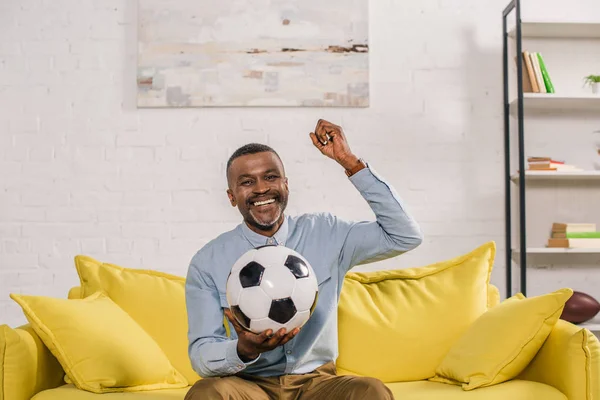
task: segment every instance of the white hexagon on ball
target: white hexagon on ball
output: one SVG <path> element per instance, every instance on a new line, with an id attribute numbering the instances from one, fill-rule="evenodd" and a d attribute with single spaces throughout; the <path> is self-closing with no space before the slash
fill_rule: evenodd
<path id="1" fill-rule="evenodd" d="M 267 331 L 265 330 L 271 329 L 274 333 L 285 326 L 274 321 L 269 318 L 262 318 L 264 319 L 251 320 L 250 326 L 250 330 L 257 333 Z"/>
<path id="2" fill-rule="evenodd" d="M 272 300 L 260 287 L 250 287 L 242 290 L 239 299 L 239 306 L 246 316 L 252 320 L 255 319 L 262 319 L 268 317 L 269 311 L 271 306 Z"/>
<path id="3" fill-rule="evenodd" d="M 260 286 L 273 300 L 290 297 L 294 290 L 297 280 L 291 272 L 287 268 L 279 266 L 281 267 L 276 267 L 265 269 Z"/>
<path id="4" fill-rule="evenodd" d="M 308 320 L 310 317 L 310 310 L 305 310 L 307 311 L 297 312 L 291 320 L 284 324 L 282 325 L 287 329 L 285 330 L 289 332 L 297 327 L 300 327 L 304 325 Z"/>
<path id="5" fill-rule="evenodd" d="M 308 310 L 312 307 L 316 297 L 318 289 L 318 284 L 315 276 L 313 274 L 307 278 L 297 279 L 295 283 L 295 287 L 291 297 L 298 311 L 303 311 Z"/>

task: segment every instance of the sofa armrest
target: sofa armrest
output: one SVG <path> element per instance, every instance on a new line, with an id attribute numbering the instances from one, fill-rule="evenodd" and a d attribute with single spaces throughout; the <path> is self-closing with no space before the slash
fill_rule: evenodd
<path id="1" fill-rule="evenodd" d="M 593 400 L 600 399 L 600 342 L 590 331 L 562 320 L 559 320 L 542 347 L 530 364 L 520 375 L 519 379 L 541 382 L 552 386 L 559 390 L 571 400 Z"/>
<path id="2" fill-rule="evenodd" d="M 64 373 L 60 364 L 29 325 L 14 329 L 4 325 L 0 325 L 0 400 L 29 400 L 37 393 L 43 390 L 57 387 L 63 384 Z"/>

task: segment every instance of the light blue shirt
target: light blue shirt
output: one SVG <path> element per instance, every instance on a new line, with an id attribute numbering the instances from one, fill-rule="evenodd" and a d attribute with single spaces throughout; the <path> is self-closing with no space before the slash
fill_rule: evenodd
<path id="1" fill-rule="evenodd" d="M 349 179 L 370 206 L 376 217 L 376 221 L 351 222 L 342 220 L 328 213 L 308 214 L 295 217 L 286 216 L 282 225 L 272 238 L 255 233 L 243 222 L 231 231 L 222 234 L 199 250 L 192 258 L 186 281 L 186 296 L 188 320 L 189 357 L 194 370 L 203 377 L 232 375 L 241 372 L 263 376 L 273 376 L 307 373 L 330 361 L 335 361 L 338 355 L 337 312 L 339 296 L 345 274 L 354 266 L 397 256 L 418 246 L 422 240 L 420 228 L 408 212 L 396 192 L 369 166 L 352 175 Z M 248 363 L 244 363 L 237 354 L 237 334 L 229 322 L 231 337 L 227 337 L 223 321 L 223 308 L 228 308 L 226 296 L 226 281 L 231 268 L 238 258 L 250 249 L 267 244 L 274 244 L 286 246 L 302 254 L 309 262 L 317 275 L 319 294 L 317 305 L 313 314 L 296 337 L 284 345 L 265 353 Z"/>

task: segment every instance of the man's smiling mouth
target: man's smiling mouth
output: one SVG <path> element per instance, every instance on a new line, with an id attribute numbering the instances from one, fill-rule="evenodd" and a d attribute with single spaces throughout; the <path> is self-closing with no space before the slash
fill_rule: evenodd
<path id="1" fill-rule="evenodd" d="M 252 205 L 256 207 L 257 206 L 262 206 L 270 204 L 275 202 L 275 198 L 267 200 L 261 201 L 260 201 L 252 203 Z"/>

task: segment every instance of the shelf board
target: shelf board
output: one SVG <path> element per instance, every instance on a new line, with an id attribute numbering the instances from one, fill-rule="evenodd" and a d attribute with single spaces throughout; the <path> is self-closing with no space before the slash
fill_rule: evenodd
<path id="1" fill-rule="evenodd" d="M 591 39 L 600 39 L 600 22 L 587 22 L 533 21 L 522 21 L 522 38 L 568 38 Z M 516 27 L 509 31 L 509 36 L 513 38 L 516 37 Z"/>
<path id="2" fill-rule="evenodd" d="M 524 93 L 524 109 L 539 110 L 600 110 L 600 95 L 579 95 L 569 96 L 552 93 L 554 94 L 542 93 Z M 515 112 L 518 108 L 518 99 L 514 99 L 510 104 L 512 111 Z"/>
<path id="3" fill-rule="evenodd" d="M 593 320 L 580 324 L 577 325 L 578 327 L 585 328 L 593 332 L 600 332 L 600 322 Z"/>
<path id="4" fill-rule="evenodd" d="M 553 248 L 543 247 L 535 248 L 527 248 L 528 255 L 551 254 L 600 254 L 600 248 Z M 513 249 L 513 253 L 520 254 L 520 249 L 518 248 Z"/>
<path id="5" fill-rule="evenodd" d="M 596 180 L 600 180 L 600 171 L 593 170 L 591 171 L 575 171 L 571 172 L 563 171 L 529 171 L 529 170 L 525 172 L 526 180 Z M 518 173 L 514 173 L 516 174 L 511 175 L 511 180 L 514 182 L 518 182 L 520 177 Z"/>

